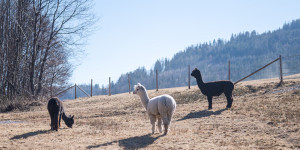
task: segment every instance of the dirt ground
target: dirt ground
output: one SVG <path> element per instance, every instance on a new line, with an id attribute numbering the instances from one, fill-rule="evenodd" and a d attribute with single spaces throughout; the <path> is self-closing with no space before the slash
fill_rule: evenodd
<path id="1" fill-rule="evenodd" d="M 57 131 L 50 131 L 50 118 L 45 105 L 31 107 L 30 111 L 20 112 L 0 113 L 0 149 L 115 149 L 206 149 L 204 150 L 218 149 L 300 149 L 300 75 L 292 77 L 286 78 L 281 86 L 278 87 L 279 79 L 271 79 L 241 82 L 235 85 L 233 106 L 230 110 L 225 109 L 226 105 L 226 99 L 224 95 L 213 98 L 213 110 L 207 110 L 208 104 L 205 96 L 203 96 L 197 86 L 193 86 L 190 90 L 186 87 L 163 89 L 158 91 L 152 90 L 148 91 L 150 98 L 162 94 L 169 94 L 174 97 L 177 103 L 177 108 L 172 120 L 171 129 L 168 135 L 164 136 L 157 131 L 154 135 L 150 135 L 151 131 L 151 124 L 138 96 L 126 93 L 109 96 L 95 96 L 91 98 L 83 98 L 75 100 L 64 101 L 65 110 L 67 115 L 75 115 L 75 123 L 73 128 L 69 128 L 62 122 L 61 128 Z"/>

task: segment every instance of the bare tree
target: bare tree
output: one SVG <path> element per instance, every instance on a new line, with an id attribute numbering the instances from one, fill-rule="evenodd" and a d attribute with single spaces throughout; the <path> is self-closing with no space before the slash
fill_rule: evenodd
<path id="1" fill-rule="evenodd" d="M 67 81 L 71 74 L 73 66 L 69 63 L 69 59 L 79 51 L 75 51 L 83 42 L 82 40 L 86 37 L 96 20 L 91 11 L 92 6 L 92 0 L 30 0 L 26 1 L 22 0 L 1 0 L 0 3 L 0 95 L 10 99 L 16 96 L 32 96 L 34 97 L 50 95 L 52 91 L 67 84 Z"/>

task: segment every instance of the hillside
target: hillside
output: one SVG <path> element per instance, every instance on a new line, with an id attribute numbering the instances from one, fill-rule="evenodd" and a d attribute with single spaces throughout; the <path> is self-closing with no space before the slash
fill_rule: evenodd
<path id="1" fill-rule="evenodd" d="M 300 73 L 299 65 L 300 65 L 299 59 L 300 41 L 300 19 L 299 19 L 283 25 L 282 28 L 272 31 L 268 31 L 264 33 L 258 33 L 254 31 L 245 32 L 236 34 L 232 34 L 230 40 L 217 39 L 206 43 L 196 43 L 177 53 L 170 59 L 159 59 L 153 63 L 154 67 L 148 70 L 142 67 L 122 75 L 120 77 L 112 86 L 112 93 L 122 93 L 127 91 L 128 80 L 127 74 L 130 74 L 131 78 L 131 84 L 142 83 L 148 87 L 148 89 L 155 89 L 155 70 L 158 70 L 159 74 L 159 86 L 162 88 L 178 87 L 187 85 L 187 81 L 188 65 L 190 65 L 191 69 L 196 68 L 200 69 L 204 77 L 204 81 L 227 80 L 228 78 L 228 62 L 230 59 L 231 65 L 231 80 L 236 81 L 244 77 L 282 55 L 283 57 L 283 69 L 285 75 Z M 249 80 L 269 78 L 277 77 L 279 73 L 279 64 L 275 63 L 266 69 L 249 78 Z M 193 79 L 191 85 L 196 85 L 196 83 Z M 298 55 L 298 57 L 288 57 L 291 56 L 295 56 Z"/>
<path id="2" fill-rule="evenodd" d="M 224 109 L 226 105 L 225 95 L 213 99 L 213 110 L 207 110 L 207 100 L 200 92 L 198 87 L 194 86 L 189 89 L 185 87 L 162 89 L 157 92 L 153 90 L 148 90 L 150 97 L 166 93 L 172 95 L 175 99 L 177 103 L 177 108 L 171 126 L 171 130 L 167 136 L 162 136 L 158 133 L 150 136 L 151 126 L 148 118 L 138 96 L 126 93 L 109 96 L 97 96 L 90 98 L 83 98 L 64 102 L 65 110 L 68 115 L 75 115 L 75 124 L 72 129 L 67 127 L 64 123 L 58 132 L 53 131 L 49 131 L 50 118 L 46 109 L 46 105 L 31 107 L 30 111 L 20 112 L 0 113 L 0 149 L 134 149 L 140 148 L 143 149 L 300 149 L 300 75 L 286 77 L 282 86 L 277 88 L 278 78 L 243 82 L 237 84 L 234 91 L 234 98 L 233 107 L 229 110 Z"/>

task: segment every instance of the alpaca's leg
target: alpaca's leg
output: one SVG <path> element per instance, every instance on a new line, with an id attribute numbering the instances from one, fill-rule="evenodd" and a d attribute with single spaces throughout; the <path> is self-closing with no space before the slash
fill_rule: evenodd
<path id="1" fill-rule="evenodd" d="M 158 124 L 157 125 L 160 133 L 162 133 L 162 121 L 161 117 L 158 117 Z"/>
<path id="2" fill-rule="evenodd" d="M 208 105 L 208 109 L 212 109 L 212 96 L 207 96 L 209 107 Z"/>
<path id="3" fill-rule="evenodd" d="M 54 116 L 54 128 L 57 132 L 58 130 L 58 120 L 59 116 L 57 112 Z"/>
<path id="4" fill-rule="evenodd" d="M 168 132 L 169 124 L 170 124 L 170 120 L 168 118 L 167 114 L 166 114 L 162 116 L 162 118 L 164 126 L 164 134 L 165 136 Z"/>
<path id="5" fill-rule="evenodd" d="M 167 119 L 168 123 L 168 131 L 166 132 L 170 131 L 171 122 L 172 118 L 174 112 L 169 112 L 171 113 L 167 114 L 167 117 L 168 121 Z"/>
<path id="6" fill-rule="evenodd" d="M 49 126 L 51 126 L 51 130 L 54 130 L 54 117 L 53 114 L 52 116 L 50 112 L 51 125 Z"/>
<path id="7" fill-rule="evenodd" d="M 225 93 L 225 95 L 227 99 L 227 104 L 226 108 L 231 108 L 233 100 L 232 96 L 232 92 L 228 93 Z"/>
<path id="8" fill-rule="evenodd" d="M 233 101 L 233 96 L 231 94 L 231 99 L 230 106 L 231 108 Z"/>
<path id="9" fill-rule="evenodd" d="M 155 128 L 156 116 L 154 115 L 149 115 L 150 121 L 152 125 L 152 134 L 156 133 L 155 132 Z"/>
<path id="10" fill-rule="evenodd" d="M 51 125 L 51 130 L 55 130 L 55 113 L 52 113 L 54 112 L 50 110 L 49 113 L 51 121 L 50 127 Z"/>
<path id="11" fill-rule="evenodd" d="M 62 126 L 61 125 L 62 112 L 61 114 L 60 112 L 59 119 L 59 123 L 58 127 Z"/>

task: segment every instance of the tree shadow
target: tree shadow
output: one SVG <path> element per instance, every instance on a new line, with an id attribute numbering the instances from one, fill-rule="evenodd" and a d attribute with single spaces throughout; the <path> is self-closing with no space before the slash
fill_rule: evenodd
<path id="1" fill-rule="evenodd" d="M 37 130 L 39 131 L 35 131 L 26 133 L 19 135 L 13 136 L 15 137 L 10 138 L 10 140 L 20 139 L 24 138 L 25 139 L 29 137 L 35 136 L 40 134 L 44 134 L 50 132 L 50 130 Z"/>
<path id="2" fill-rule="evenodd" d="M 228 109 L 225 108 L 223 109 L 221 109 L 216 111 L 212 111 L 204 110 L 197 112 L 192 112 L 187 115 L 184 117 L 180 119 L 179 119 L 175 121 L 180 121 L 189 119 L 198 118 L 208 117 L 212 115 L 219 115 L 224 111 Z"/>
<path id="3" fill-rule="evenodd" d="M 146 146 L 150 145 L 159 138 L 165 135 L 160 135 L 156 137 L 152 137 L 151 134 L 146 134 L 148 135 L 138 136 L 137 136 L 121 140 L 118 140 L 101 144 L 92 146 L 88 146 L 87 149 L 99 148 L 105 146 L 112 145 L 114 143 L 119 143 L 119 146 L 124 148 L 125 149 L 138 149 L 148 147 Z"/>

